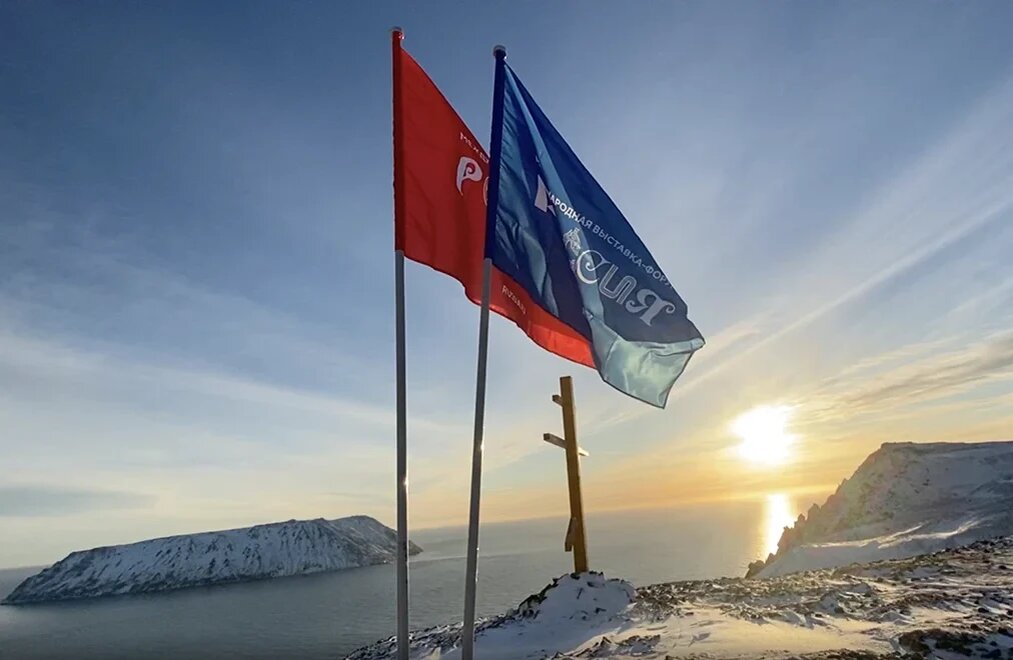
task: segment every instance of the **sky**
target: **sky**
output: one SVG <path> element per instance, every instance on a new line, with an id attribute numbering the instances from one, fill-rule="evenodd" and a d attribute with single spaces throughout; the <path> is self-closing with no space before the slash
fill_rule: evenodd
<path id="1" fill-rule="evenodd" d="M 562 453 L 541 441 L 542 432 L 560 432 L 559 409 L 550 402 L 560 374 L 574 376 L 587 510 L 672 506 L 790 491 L 821 500 L 883 442 L 1013 440 L 1013 117 L 1013 7 L 1007 3 L 620 3 L 32 2 L 0 0 L 0 567 L 49 563 L 76 549 L 279 520 L 366 514 L 394 523 L 393 306 L 390 26 L 404 27 L 405 44 L 478 136 L 489 136 L 493 44 L 507 45 L 510 63 L 542 108 L 632 223 L 684 300 L 708 344 L 694 357 L 662 412 L 620 395 L 591 371 L 544 353 L 504 318 L 491 323 L 483 521 L 556 515 L 567 509 Z M 478 313 L 454 280 L 409 262 L 407 288 L 411 520 L 414 527 L 466 524 Z M 772 465 L 742 458 L 734 420 L 761 406 L 787 412 L 788 457 Z"/>

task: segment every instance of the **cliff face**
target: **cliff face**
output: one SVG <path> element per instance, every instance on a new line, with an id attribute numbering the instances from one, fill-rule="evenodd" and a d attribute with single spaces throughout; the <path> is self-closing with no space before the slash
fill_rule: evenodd
<path id="1" fill-rule="evenodd" d="M 103 547 L 72 553 L 59 562 L 22 582 L 3 602 L 13 604 L 87 598 L 121 594 L 143 593 L 217 584 L 313 573 L 391 562 L 395 558 L 396 533 L 367 515 L 333 520 L 322 519 L 280 522 L 230 530 L 165 537 L 131 544 Z M 411 543 L 410 553 L 418 553 L 422 550 Z"/>
<path id="2" fill-rule="evenodd" d="M 880 559 L 904 557 L 959 546 L 984 538 L 1013 534 L 1013 442 L 972 443 L 887 443 L 868 457 L 822 506 L 814 505 L 781 535 L 777 552 L 750 565 L 746 577 L 767 577 L 795 571 L 822 568 Z"/>

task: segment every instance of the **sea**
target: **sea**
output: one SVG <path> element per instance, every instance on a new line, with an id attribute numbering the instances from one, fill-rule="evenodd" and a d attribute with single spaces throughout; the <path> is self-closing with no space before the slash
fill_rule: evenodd
<path id="1" fill-rule="evenodd" d="M 61 603 L 0 607 L 0 660 L 71 659 L 80 660 L 213 659 L 337 659 L 359 647 L 395 634 L 394 566 L 380 565 L 329 573 L 166 592 Z M 772 493 L 746 500 L 594 514 L 586 520 L 590 567 L 639 586 L 669 581 L 743 575 L 749 563 L 775 549 L 780 533 L 815 499 Z M 502 613 L 572 568 L 572 556 L 564 551 L 565 517 L 483 524 L 480 536 L 478 610 L 480 617 Z M 425 550 L 410 561 L 410 623 L 413 630 L 462 620 L 466 533 L 465 527 L 415 530 L 410 537 Z M 0 597 L 7 595 L 22 580 L 40 568 L 0 569 Z"/>

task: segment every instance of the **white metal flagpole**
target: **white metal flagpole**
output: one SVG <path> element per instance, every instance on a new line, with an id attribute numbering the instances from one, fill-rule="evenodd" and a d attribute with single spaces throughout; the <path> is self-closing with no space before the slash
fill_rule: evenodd
<path id="1" fill-rule="evenodd" d="M 407 511 L 408 499 L 406 405 L 405 313 L 404 286 L 404 254 L 399 235 L 398 224 L 404 222 L 404 195 L 400 189 L 404 176 L 400 152 L 403 145 L 401 122 L 400 74 L 402 29 L 394 26 L 391 30 L 392 52 L 395 203 L 395 297 L 396 319 L 396 512 L 397 537 L 396 558 L 396 606 L 397 610 L 396 633 L 398 660 L 409 660 L 409 636 L 408 515 Z"/>
<path id="2" fill-rule="evenodd" d="M 406 410 L 405 327 L 404 278 L 404 252 L 398 249 L 395 254 L 396 337 L 397 421 L 397 547 L 396 568 L 398 660 L 408 660 L 409 623 L 408 619 L 409 607 L 408 603 L 409 589 L 408 563 L 407 466 Z"/>
<path id="3" fill-rule="evenodd" d="M 491 283 L 491 259 L 485 258 L 483 267 L 482 303 L 480 317 L 473 446 L 468 538 L 465 591 L 464 621 L 462 631 L 462 660 L 472 660 L 473 656 L 477 579 L 478 541 L 483 450 L 484 417 L 488 346 L 489 303 Z"/>
<path id="4" fill-rule="evenodd" d="M 491 135 L 485 258 L 483 264 L 482 302 L 480 316 L 471 483 L 465 589 L 464 619 L 462 630 L 462 660 L 473 660 L 476 610 L 478 546 L 483 448 L 484 421 L 487 372 L 489 311 L 491 288 L 492 265 L 489 248 L 493 237 L 493 230 L 499 195 L 499 167 L 502 137 L 503 92 L 506 49 L 502 46 L 496 46 L 493 51 L 496 61 Z"/>

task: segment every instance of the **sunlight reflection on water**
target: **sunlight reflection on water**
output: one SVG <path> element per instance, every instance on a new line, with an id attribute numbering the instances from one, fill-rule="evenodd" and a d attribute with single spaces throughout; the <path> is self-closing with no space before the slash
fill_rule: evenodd
<path id="1" fill-rule="evenodd" d="M 763 527 L 764 531 L 764 555 L 775 552 L 784 527 L 792 525 L 795 519 L 790 501 L 787 495 L 782 493 L 773 493 L 766 496 L 764 511 Z"/>

